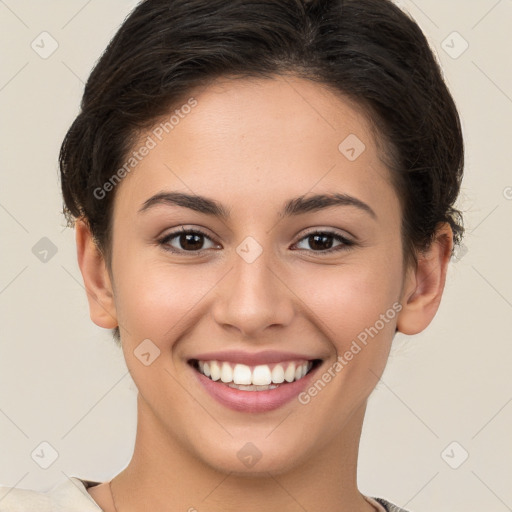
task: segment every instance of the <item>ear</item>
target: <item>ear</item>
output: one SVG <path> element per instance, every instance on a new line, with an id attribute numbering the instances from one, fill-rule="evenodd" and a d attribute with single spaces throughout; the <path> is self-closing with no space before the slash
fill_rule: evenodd
<path id="1" fill-rule="evenodd" d="M 435 237 L 431 245 L 426 251 L 419 254 L 417 267 L 408 269 L 405 280 L 401 300 L 402 307 L 397 320 L 397 330 L 408 335 L 416 334 L 424 330 L 430 323 L 438 310 L 445 284 L 447 270 L 453 247 L 453 233 L 449 223 L 440 223 L 437 228 Z"/>
<path id="2" fill-rule="evenodd" d="M 88 300 L 91 320 L 98 326 L 110 329 L 114 328 L 118 326 L 113 290 L 105 261 L 101 252 L 98 248 L 94 240 L 88 225 L 84 220 L 79 219 L 75 222 L 77 253 L 77 257 L 79 266 L 83 278 Z"/>

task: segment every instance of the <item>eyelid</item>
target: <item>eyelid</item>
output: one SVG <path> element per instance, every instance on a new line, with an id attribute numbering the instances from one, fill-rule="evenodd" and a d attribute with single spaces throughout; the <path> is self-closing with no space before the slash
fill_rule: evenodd
<path id="1" fill-rule="evenodd" d="M 320 226 L 320 227 L 309 228 L 303 232 L 298 235 L 297 241 L 299 241 L 306 237 L 317 233 L 328 234 L 335 236 L 338 236 L 356 244 L 357 238 L 352 235 L 348 232 L 344 230 L 340 230 L 336 228 L 328 227 L 324 227 Z"/>
<path id="2" fill-rule="evenodd" d="M 335 239 L 340 242 L 340 245 L 324 250 L 318 251 L 303 249 L 296 249 L 298 250 L 310 254 L 312 253 L 321 257 L 340 253 L 340 252 L 349 250 L 359 244 L 350 236 L 346 236 L 343 234 L 332 228 L 323 228 L 314 228 L 306 232 L 301 234 L 293 245 L 296 245 L 308 237 L 316 234 L 327 235 Z"/>

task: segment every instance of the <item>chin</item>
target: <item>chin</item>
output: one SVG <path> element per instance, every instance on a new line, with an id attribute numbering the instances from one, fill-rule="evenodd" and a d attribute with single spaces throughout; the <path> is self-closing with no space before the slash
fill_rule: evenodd
<path id="1" fill-rule="evenodd" d="M 214 470 L 223 473 L 229 473 L 240 476 L 263 477 L 268 477 L 268 473 L 277 474 L 287 473 L 299 465 L 306 456 L 305 450 L 298 451 L 297 447 L 304 448 L 302 439 L 293 440 L 289 438 L 289 442 L 285 447 L 279 438 L 274 441 L 261 436 L 260 440 L 256 439 L 252 441 L 239 438 L 234 438 L 227 442 L 217 442 L 208 446 L 202 446 L 200 452 L 196 452 L 197 457 Z"/>

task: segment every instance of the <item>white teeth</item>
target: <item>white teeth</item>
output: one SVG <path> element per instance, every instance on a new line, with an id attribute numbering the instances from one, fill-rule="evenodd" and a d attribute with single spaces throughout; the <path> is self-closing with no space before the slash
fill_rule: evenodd
<path id="1" fill-rule="evenodd" d="M 272 371 L 271 378 L 272 378 L 272 382 L 277 384 L 279 383 L 283 383 L 284 381 L 284 370 L 282 365 L 281 364 L 277 364 Z"/>
<path id="2" fill-rule="evenodd" d="M 236 364 L 233 373 L 233 383 L 240 385 L 252 385 L 252 373 L 250 367 L 246 365 L 240 364 Z"/>
<path id="3" fill-rule="evenodd" d="M 295 364 L 293 363 L 289 363 L 287 368 L 285 371 L 284 375 L 284 379 L 288 382 L 292 382 L 295 378 Z"/>
<path id="4" fill-rule="evenodd" d="M 270 389 L 274 389 L 278 387 L 277 385 L 273 385 L 271 384 L 266 386 L 246 385 L 240 385 L 232 383 L 229 383 L 228 386 L 232 388 L 247 391 L 265 391 Z"/>
<path id="5" fill-rule="evenodd" d="M 309 369 L 308 367 L 308 363 L 304 363 L 303 365 L 297 366 L 296 370 L 295 371 L 295 380 L 297 380 L 305 376 Z"/>
<path id="6" fill-rule="evenodd" d="M 221 381 L 225 383 L 232 382 L 233 378 L 233 371 L 230 364 L 226 362 L 222 362 L 221 374 L 221 378 L 220 376 Z"/>
<path id="7" fill-rule="evenodd" d="M 269 385 L 272 381 L 270 368 L 266 365 L 259 365 L 254 368 L 252 378 L 252 384 L 257 385 Z"/>
<path id="8" fill-rule="evenodd" d="M 289 383 L 302 378 L 306 375 L 311 368 L 313 363 L 309 361 L 299 364 L 292 362 L 275 364 L 271 370 L 269 365 L 258 365 L 252 368 L 247 365 L 239 363 L 233 365 L 232 363 L 212 360 L 213 361 L 198 361 L 197 365 L 200 372 L 214 381 L 220 380 L 234 388 L 252 391 L 257 391 L 269 389 L 273 389 L 285 381 Z"/>
<path id="9" fill-rule="evenodd" d="M 210 364 L 211 379 L 214 381 L 218 381 L 219 380 L 221 376 L 221 372 L 220 367 L 217 361 L 211 361 Z"/>

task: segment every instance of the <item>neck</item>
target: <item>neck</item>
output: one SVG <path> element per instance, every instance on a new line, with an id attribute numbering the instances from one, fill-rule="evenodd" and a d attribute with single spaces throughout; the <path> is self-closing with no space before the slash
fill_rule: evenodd
<path id="1" fill-rule="evenodd" d="M 183 440 L 174 438 L 149 411 L 149 407 L 138 394 L 138 428 L 133 456 L 127 467 L 114 478 L 115 501 L 118 512 L 139 512 L 143 510 L 173 510 L 221 512 L 229 512 L 243 510 L 247 512 L 273 511 L 286 512 L 302 512 L 306 510 L 322 510 L 326 512 L 373 512 L 374 508 L 362 497 L 357 488 L 357 462 L 359 443 L 366 404 L 354 412 L 343 429 L 314 454 L 305 454 L 303 462 L 290 468 L 279 471 L 263 471 L 244 474 L 220 470 L 207 464 L 185 448 Z"/>

